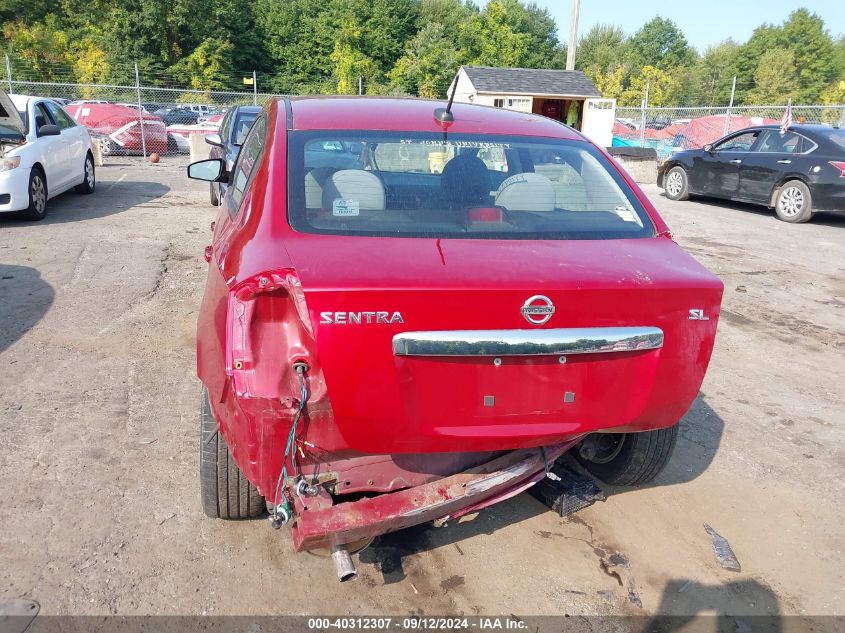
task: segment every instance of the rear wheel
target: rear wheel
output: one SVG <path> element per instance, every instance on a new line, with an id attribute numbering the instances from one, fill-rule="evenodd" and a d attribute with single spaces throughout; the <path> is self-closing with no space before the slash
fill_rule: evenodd
<path id="1" fill-rule="evenodd" d="M 201 395 L 200 430 L 200 482 L 202 506 L 206 515 L 213 518 L 232 519 L 244 519 L 258 517 L 266 511 L 265 500 L 239 469 L 221 435 L 209 402 L 207 390 L 203 387 Z"/>
<path id="2" fill-rule="evenodd" d="M 675 166 L 665 175 L 664 187 L 667 197 L 672 200 L 685 200 L 689 198 L 688 189 L 688 178 L 685 170 L 679 166 Z"/>
<path id="3" fill-rule="evenodd" d="M 31 169 L 29 181 L 29 206 L 21 213 L 26 220 L 39 221 L 45 218 L 47 214 L 47 209 L 46 209 L 48 194 L 46 179 L 44 172 L 37 166 Z"/>
<path id="4" fill-rule="evenodd" d="M 578 446 L 577 458 L 589 472 L 608 484 L 617 485 L 637 485 L 650 482 L 664 469 L 669 460 L 677 442 L 678 428 L 677 424 L 672 427 L 639 433 L 622 433 L 618 434 L 602 433 L 589 436 Z"/>
<path id="5" fill-rule="evenodd" d="M 791 223 L 802 223 L 811 219 L 812 215 L 812 200 L 810 192 L 806 184 L 799 180 L 793 180 L 785 183 L 778 192 L 776 199 L 775 208 L 776 213 L 779 219 Z"/>
<path id="6" fill-rule="evenodd" d="M 84 164 L 84 177 L 83 182 L 75 187 L 75 189 L 78 193 L 89 194 L 93 193 L 96 185 L 95 172 L 93 157 L 90 152 L 86 156 Z"/>

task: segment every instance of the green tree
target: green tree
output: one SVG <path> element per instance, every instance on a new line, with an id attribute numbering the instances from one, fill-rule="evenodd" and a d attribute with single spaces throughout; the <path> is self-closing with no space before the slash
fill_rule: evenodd
<path id="1" fill-rule="evenodd" d="M 724 42 L 708 47 L 698 61 L 688 69 L 684 76 L 680 99 L 683 104 L 696 105 L 725 105 L 729 102 L 733 76 L 739 45 L 729 39 Z"/>
<path id="2" fill-rule="evenodd" d="M 798 90 L 795 79 L 797 72 L 793 51 L 783 48 L 775 48 L 766 52 L 761 56 L 755 76 L 755 88 L 748 93 L 749 101 L 756 104 L 783 104 L 790 98 L 794 99 L 798 97 Z"/>
<path id="3" fill-rule="evenodd" d="M 334 66 L 334 77 L 337 83 L 337 93 L 342 94 L 354 94 L 358 93 L 359 78 L 370 78 L 373 67 L 373 61 L 360 50 L 361 31 L 357 23 L 352 18 L 343 22 L 341 29 L 335 40 L 334 49 L 330 55 L 330 59 Z"/>
<path id="4" fill-rule="evenodd" d="M 825 29 L 821 18 L 805 9 L 798 9 L 780 26 L 765 24 L 755 29 L 750 39 L 739 48 L 735 64 L 735 73 L 738 77 L 738 99 L 744 103 L 750 103 L 762 94 L 756 83 L 759 68 L 766 53 L 775 49 L 789 50 L 793 56 L 794 71 L 788 84 L 781 84 L 787 93 L 794 94 L 797 100 L 807 103 L 815 103 L 837 75 L 838 68 L 837 53 L 832 39 Z"/>
<path id="5" fill-rule="evenodd" d="M 559 47 L 553 20 L 547 11 L 539 8 L 534 4 L 524 5 L 518 0 L 490 0 L 484 9 L 459 26 L 460 57 L 463 63 L 492 66 L 549 68 L 553 62 Z"/>
<path id="6" fill-rule="evenodd" d="M 786 48 L 793 53 L 795 67 L 797 71 L 798 83 L 795 97 L 806 103 L 816 102 L 830 83 L 836 77 L 838 69 L 836 54 L 832 38 L 825 29 L 823 19 L 805 9 L 798 9 L 791 14 L 783 26 L 783 38 Z"/>
<path id="7" fill-rule="evenodd" d="M 649 89 L 649 96 L 648 105 L 656 107 L 676 104 L 681 86 L 680 76 L 670 70 L 665 70 L 652 66 L 644 66 L 639 72 L 632 76 L 628 86 L 619 99 L 619 105 L 626 106 L 639 106 L 645 95 L 647 85 Z"/>
<path id="8" fill-rule="evenodd" d="M 605 72 L 600 69 L 596 64 L 587 71 L 587 73 L 596 85 L 603 97 L 619 99 L 623 95 L 627 72 L 624 66 L 618 65 L 612 70 Z M 638 101 L 636 105 L 640 105 Z"/>
<path id="9" fill-rule="evenodd" d="M 457 36 L 460 25 L 464 24 L 479 13 L 479 7 L 470 0 L 420 0 L 417 20 L 417 29 L 420 30 L 429 24 L 436 23 L 443 25 L 444 32 L 450 40 L 454 48 L 458 48 Z"/>
<path id="10" fill-rule="evenodd" d="M 67 59 L 69 44 L 67 33 L 62 29 L 57 15 L 49 14 L 44 21 L 28 25 L 22 22 L 8 22 L 2 27 L 7 51 L 16 63 L 16 75 L 21 78 L 36 80 L 59 81 L 68 77 L 72 71 Z"/>
<path id="11" fill-rule="evenodd" d="M 576 68 L 586 71 L 589 68 L 605 72 L 610 71 L 625 62 L 626 50 L 626 38 L 622 29 L 616 25 L 604 24 L 596 24 L 586 34 L 579 39 L 576 54 Z"/>
<path id="12" fill-rule="evenodd" d="M 670 68 L 690 66 L 695 60 L 696 56 L 694 49 L 690 47 L 686 38 L 681 30 L 670 20 L 657 16 L 648 22 L 628 40 L 628 50 L 632 63 L 636 67 L 650 66 L 665 70 Z"/>
<path id="13" fill-rule="evenodd" d="M 188 55 L 172 66 L 170 70 L 174 78 L 181 83 L 195 90 L 219 90 L 228 88 L 228 80 L 232 73 L 232 68 L 227 65 L 230 61 L 233 45 L 229 42 L 220 38 L 212 37 L 205 40 Z"/>
<path id="14" fill-rule="evenodd" d="M 430 98 L 443 98 L 456 73 L 458 52 L 446 36 L 444 25 L 437 23 L 432 23 L 423 27 L 408 43 L 405 54 L 398 60 L 395 66 L 390 72 L 391 87 L 403 92 Z"/>

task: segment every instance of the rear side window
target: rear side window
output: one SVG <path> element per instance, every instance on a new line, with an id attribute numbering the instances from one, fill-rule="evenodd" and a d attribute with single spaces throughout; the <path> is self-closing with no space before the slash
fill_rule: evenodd
<path id="1" fill-rule="evenodd" d="M 448 135 L 413 132 L 367 132 L 302 131 L 289 134 L 289 219 L 293 228 L 302 232 L 356 235 L 461 238 L 536 239 L 601 239 L 653 237 L 653 224 L 634 194 L 602 154 L 587 142 L 556 139 L 459 134 Z"/>
<path id="2" fill-rule="evenodd" d="M 236 215 L 244 194 L 251 181 L 261 157 L 265 143 L 266 129 L 266 118 L 262 116 L 251 129 L 245 140 L 233 169 L 232 183 L 227 194 L 229 205 L 229 211 L 232 216 Z"/>

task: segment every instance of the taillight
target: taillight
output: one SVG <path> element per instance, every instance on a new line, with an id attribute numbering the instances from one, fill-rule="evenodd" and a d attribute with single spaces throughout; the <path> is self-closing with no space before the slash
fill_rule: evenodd
<path id="1" fill-rule="evenodd" d="M 845 179 L 845 162 L 839 161 L 830 161 L 829 164 L 840 171 L 840 177 Z"/>
<path id="2" fill-rule="evenodd" d="M 231 289 L 228 302 L 226 365 L 227 374 L 232 377 L 236 394 L 241 397 L 283 398 L 290 395 L 292 385 L 297 385 L 291 367 L 295 361 L 302 360 L 313 368 L 317 364 L 314 355 L 313 330 L 299 279 L 292 270 L 266 271 L 240 282 Z"/>

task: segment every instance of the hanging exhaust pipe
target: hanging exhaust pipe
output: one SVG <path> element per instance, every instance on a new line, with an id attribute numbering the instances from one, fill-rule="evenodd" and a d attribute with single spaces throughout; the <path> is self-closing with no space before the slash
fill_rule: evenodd
<path id="1" fill-rule="evenodd" d="M 331 546 L 331 557 L 336 569 L 337 576 L 340 582 L 345 582 L 350 580 L 354 580 L 358 575 L 350 555 L 347 545 L 341 544 Z"/>
<path id="2" fill-rule="evenodd" d="M 346 582 L 357 578 L 357 572 L 354 565 L 347 547 L 344 543 L 340 545 L 333 545 L 331 548 L 331 557 L 336 569 L 337 576 L 340 582 Z"/>

